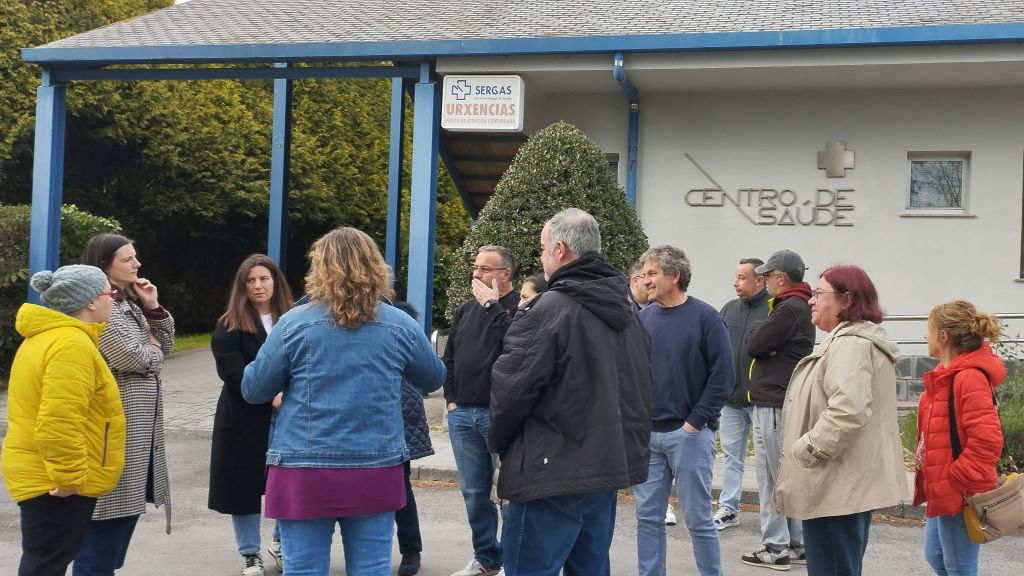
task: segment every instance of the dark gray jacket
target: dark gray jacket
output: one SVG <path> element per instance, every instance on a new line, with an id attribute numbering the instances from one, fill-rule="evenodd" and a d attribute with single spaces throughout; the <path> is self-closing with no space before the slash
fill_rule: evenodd
<path id="1" fill-rule="evenodd" d="M 749 385 L 749 376 L 752 357 L 747 350 L 747 339 L 756 323 L 764 321 L 768 317 L 769 309 L 768 303 L 769 297 L 767 290 L 763 291 L 749 299 L 737 298 L 726 303 L 721 310 L 721 314 L 727 327 L 733 352 L 736 371 L 736 380 L 734 389 L 727 402 L 728 405 L 739 408 L 752 406 L 748 397 Z"/>
<path id="2" fill-rule="evenodd" d="M 650 416 L 650 392 L 649 339 L 630 303 L 623 296 L 626 280 L 597 254 L 588 253 L 554 272 L 548 289 L 517 314 L 505 337 L 504 347 L 492 370 L 491 415 L 488 446 L 503 458 L 497 493 L 503 498 L 517 501 L 624 488 L 646 481 L 649 466 Z"/>
<path id="3" fill-rule="evenodd" d="M 403 379 L 401 397 L 405 437 L 411 460 L 422 458 L 434 454 L 431 442 L 429 428 L 424 406 L 423 394 L 407 380 Z"/>

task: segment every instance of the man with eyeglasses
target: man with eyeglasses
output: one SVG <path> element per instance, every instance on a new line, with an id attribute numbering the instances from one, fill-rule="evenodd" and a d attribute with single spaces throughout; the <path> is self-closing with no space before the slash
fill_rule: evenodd
<path id="1" fill-rule="evenodd" d="M 781 250 L 772 254 L 766 263 L 757 267 L 754 272 L 765 276 L 766 289 L 771 297 L 768 302 L 768 317 L 753 328 L 746 341 L 747 353 L 753 358 L 749 367 L 749 400 L 753 407 L 752 417 L 754 429 L 755 460 L 758 480 L 762 547 L 741 557 L 745 564 L 781 571 L 788 570 L 792 564 L 806 564 L 801 521 L 775 514 L 773 498 L 780 468 L 782 444 L 782 408 L 790 378 L 798 362 L 812 351 L 815 337 L 809 302 L 812 294 L 810 286 L 803 281 L 806 267 L 800 255 L 790 250 Z"/>
<path id="2" fill-rule="evenodd" d="M 637 262 L 630 268 L 629 289 L 629 298 L 634 307 L 637 311 L 641 310 L 649 304 L 649 296 L 646 288 L 644 284 L 643 265 L 641 262 Z"/>
<path id="3" fill-rule="evenodd" d="M 502 556 L 498 536 L 498 509 L 490 498 L 496 456 L 488 451 L 487 442 L 490 424 L 491 369 L 502 350 L 503 339 L 519 303 L 520 295 L 513 287 L 512 280 L 516 266 L 511 252 L 502 246 L 488 245 L 480 248 L 474 262 L 472 281 L 473 299 L 466 302 L 455 313 L 444 354 L 448 377 L 443 390 L 447 404 L 449 434 L 457 468 L 458 482 L 465 502 L 475 555 L 464 568 L 451 576 L 490 576 L 498 573 L 502 565 Z"/>

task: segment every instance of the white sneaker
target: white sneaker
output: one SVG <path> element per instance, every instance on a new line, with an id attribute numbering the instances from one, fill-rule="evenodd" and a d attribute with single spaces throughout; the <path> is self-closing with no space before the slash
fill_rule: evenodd
<path id="1" fill-rule="evenodd" d="M 242 576 L 264 576 L 264 568 L 262 560 L 259 554 L 248 554 L 243 556 L 243 568 L 241 572 Z"/>
<path id="2" fill-rule="evenodd" d="M 731 511 L 725 508 L 719 508 L 713 518 L 713 522 L 717 530 L 721 531 L 740 524 L 739 513 Z"/>
<path id="3" fill-rule="evenodd" d="M 268 554 L 275 564 L 278 571 L 282 573 L 284 572 L 283 562 L 283 558 L 281 550 L 281 544 L 279 540 L 276 540 L 271 542 L 267 549 Z"/>
<path id="4" fill-rule="evenodd" d="M 451 574 L 451 576 L 497 576 L 502 572 L 501 569 L 494 569 L 485 567 L 479 563 L 475 558 L 469 562 L 465 568 Z"/>
<path id="5" fill-rule="evenodd" d="M 673 508 L 671 504 L 669 504 L 666 511 L 665 520 L 665 524 L 669 526 L 673 526 L 677 524 L 677 518 Z"/>

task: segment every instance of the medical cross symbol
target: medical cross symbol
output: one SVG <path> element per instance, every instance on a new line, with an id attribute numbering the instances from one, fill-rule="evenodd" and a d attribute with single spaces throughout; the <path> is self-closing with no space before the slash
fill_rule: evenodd
<path id="1" fill-rule="evenodd" d="M 847 150 L 847 145 L 845 141 L 826 142 L 825 150 L 817 152 L 817 158 L 818 168 L 826 170 L 827 177 L 832 178 L 841 178 L 845 177 L 847 169 L 853 169 L 855 166 L 855 153 Z"/>
<path id="2" fill-rule="evenodd" d="M 472 90 L 467 80 L 459 80 L 452 85 L 452 95 L 458 100 L 465 100 L 470 95 Z"/>

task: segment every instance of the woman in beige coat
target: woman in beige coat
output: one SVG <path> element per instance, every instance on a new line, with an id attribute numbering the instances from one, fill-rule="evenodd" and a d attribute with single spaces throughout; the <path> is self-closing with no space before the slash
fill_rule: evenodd
<path id="1" fill-rule="evenodd" d="M 908 495 L 907 475 L 904 470 L 897 419 L 895 362 L 898 350 L 879 325 L 882 315 L 874 285 L 864 271 L 857 266 L 836 266 L 822 273 L 811 301 L 813 324 L 828 334 L 815 350 L 798 364 L 791 379 L 783 409 L 783 463 L 775 495 L 776 509 L 780 515 L 804 520 L 804 535 L 809 575 L 860 575 L 869 532 L 872 510 L 895 505 Z"/>

